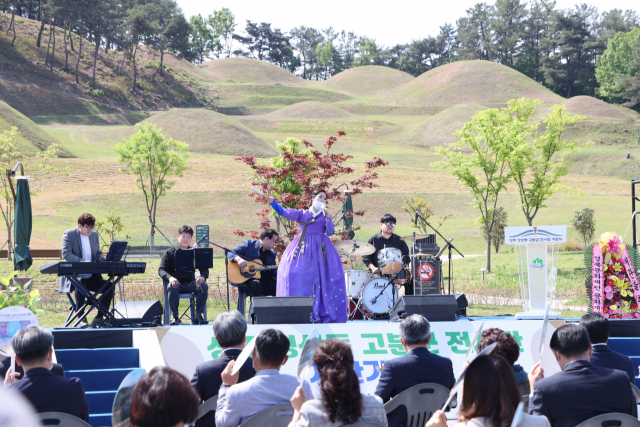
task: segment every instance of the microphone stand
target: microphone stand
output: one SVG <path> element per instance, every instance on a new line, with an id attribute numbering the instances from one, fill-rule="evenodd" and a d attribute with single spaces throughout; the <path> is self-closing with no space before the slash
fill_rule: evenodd
<path id="1" fill-rule="evenodd" d="M 423 217 L 416 211 L 414 222 L 415 226 L 419 217 L 426 225 L 427 225 L 433 230 L 446 242 L 443 249 L 448 246 L 449 251 L 448 254 L 448 264 L 449 262 L 448 268 L 449 272 L 448 277 L 448 293 L 451 294 L 451 289 L 452 267 L 452 254 L 451 250 L 452 248 L 464 259 L 464 255 L 450 242 L 454 239 L 448 240 L 435 228 Z"/>
<path id="2" fill-rule="evenodd" d="M 209 240 L 209 244 L 210 244 L 224 250 L 225 258 L 225 269 L 226 273 L 227 291 L 227 307 L 228 313 L 230 310 L 230 285 L 228 273 L 228 261 L 229 263 L 228 254 L 230 252 L 232 252 L 232 250 L 217 244 Z M 240 257 L 246 261 L 252 262 L 254 261 L 240 254 L 235 254 Z"/>

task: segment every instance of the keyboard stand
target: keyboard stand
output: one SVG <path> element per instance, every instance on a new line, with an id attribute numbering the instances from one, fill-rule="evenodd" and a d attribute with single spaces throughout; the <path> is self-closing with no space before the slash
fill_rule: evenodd
<path id="1" fill-rule="evenodd" d="M 86 288 L 81 282 L 77 276 L 67 276 L 74 286 L 81 294 L 85 296 L 86 300 L 85 304 L 81 307 L 77 307 L 74 315 L 67 319 L 63 327 L 68 327 L 73 323 L 72 327 L 77 327 L 82 320 L 79 314 L 84 308 L 85 312 L 83 317 L 86 317 L 95 307 L 104 317 L 104 321 L 99 327 L 106 324 L 116 326 L 120 326 L 115 319 L 115 307 L 110 311 L 102 302 L 105 296 L 105 291 L 111 290 L 115 291 L 115 287 L 124 276 L 124 274 L 113 276 L 109 275 L 107 280 L 103 286 L 97 291 L 93 293 Z M 95 297 L 99 294 L 102 294 L 98 297 Z"/>

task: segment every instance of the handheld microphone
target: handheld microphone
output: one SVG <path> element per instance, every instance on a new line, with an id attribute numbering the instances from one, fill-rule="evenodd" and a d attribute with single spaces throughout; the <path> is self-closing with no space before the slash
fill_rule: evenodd
<path id="1" fill-rule="evenodd" d="M 205 236 L 203 236 L 195 243 L 193 247 L 195 248 L 199 247 L 199 245 L 203 243 L 207 238 L 206 234 Z"/>

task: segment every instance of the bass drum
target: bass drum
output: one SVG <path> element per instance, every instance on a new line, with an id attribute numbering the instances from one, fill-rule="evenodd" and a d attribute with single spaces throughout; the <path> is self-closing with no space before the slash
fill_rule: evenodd
<path id="1" fill-rule="evenodd" d="M 361 291 L 365 284 L 371 280 L 371 276 L 369 270 L 344 270 L 347 292 L 347 296 L 355 298 L 359 297 Z"/>
<path id="2" fill-rule="evenodd" d="M 394 304 L 393 297 L 394 285 L 389 283 L 390 281 L 384 278 L 378 278 L 370 281 L 366 284 L 362 292 L 362 302 L 367 311 L 373 314 L 379 315 L 387 313 L 392 309 Z"/>

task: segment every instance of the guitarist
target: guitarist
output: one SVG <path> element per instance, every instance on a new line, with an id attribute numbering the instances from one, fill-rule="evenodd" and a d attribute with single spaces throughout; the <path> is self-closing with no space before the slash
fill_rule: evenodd
<path id="1" fill-rule="evenodd" d="M 279 235 L 277 231 L 273 229 L 265 229 L 260 235 L 260 239 L 256 241 L 251 239 L 246 240 L 240 245 L 232 250 L 228 255 L 230 261 L 237 263 L 240 268 L 247 268 L 246 259 L 253 260 L 260 260 L 261 264 L 265 266 L 272 266 L 276 265 L 276 253 L 273 249 Z M 245 315 L 245 300 L 247 296 L 251 297 L 258 296 L 276 296 L 276 289 L 277 269 L 272 269 L 261 271 L 260 279 L 250 279 L 243 283 L 238 284 L 239 294 L 238 305 L 237 310 Z M 253 317 L 253 312 L 249 314 Z"/>

